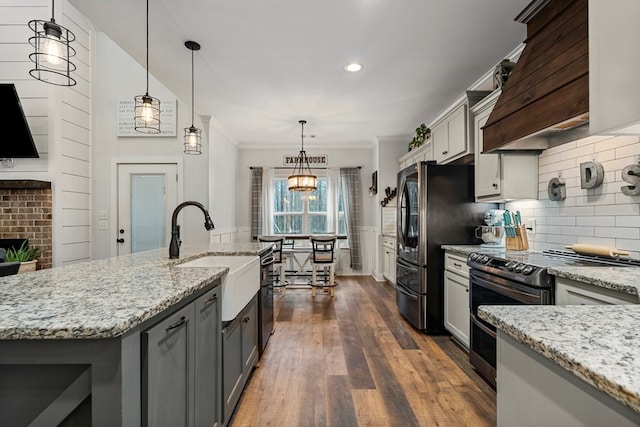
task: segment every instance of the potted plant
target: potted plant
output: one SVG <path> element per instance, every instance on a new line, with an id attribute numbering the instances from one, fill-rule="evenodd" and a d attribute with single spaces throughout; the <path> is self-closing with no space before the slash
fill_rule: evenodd
<path id="1" fill-rule="evenodd" d="M 425 140 L 430 138 L 431 133 L 430 129 L 426 127 L 426 126 L 423 122 L 417 129 L 416 127 L 415 135 L 412 140 L 409 144 L 409 151 L 415 148 L 419 148 L 425 141 Z"/>
<path id="2" fill-rule="evenodd" d="M 5 262 L 20 262 L 20 267 L 18 273 L 33 271 L 35 271 L 37 262 L 36 258 L 40 253 L 40 249 L 37 247 L 28 247 L 26 239 L 22 244 L 19 249 L 12 248 L 8 249 L 5 258 Z"/>

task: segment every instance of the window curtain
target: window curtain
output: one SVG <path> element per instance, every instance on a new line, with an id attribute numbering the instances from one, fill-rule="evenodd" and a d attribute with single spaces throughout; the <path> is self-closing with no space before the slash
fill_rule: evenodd
<path id="1" fill-rule="evenodd" d="M 361 209 L 362 205 L 361 194 L 360 168 L 340 168 L 340 179 L 344 205 L 347 236 L 349 241 L 350 251 L 350 263 L 351 269 L 357 271 L 362 270 L 362 264 L 360 238 L 359 232 L 361 225 Z"/>
<path id="2" fill-rule="evenodd" d="M 339 190 L 340 172 L 339 168 L 329 168 L 327 171 L 327 187 L 328 191 L 327 204 L 327 233 L 332 234 L 338 234 L 338 220 L 337 215 L 339 204 Z"/>
<path id="3" fill-rule="evenodd" d="M 264 235 L 273 235 L 273 220 L 274 198 L 274 181 L 275 173 L 273 168 L 263 168 L 262 181 L 262 193 L 263 197 L 262 216 L 262 229 Z"/>
<path id="4" fill-rule="evenodd" d="M 264 212 L 263 199 L 263 168 L 259 167 L 255 167 L 251 169 L 251 240 L 257 240 L 257 236 L 261 235 L 263 228 L 263 216 Z"/>

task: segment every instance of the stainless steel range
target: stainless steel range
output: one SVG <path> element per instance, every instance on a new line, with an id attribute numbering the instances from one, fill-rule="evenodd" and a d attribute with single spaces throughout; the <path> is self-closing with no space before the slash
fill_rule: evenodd
<path id="1" fill-rule="evenodd" d="M 496 331 L 494 327 L 476 316 L 479 305 L 521 305 L 554 304 L 555 290 L 555 276 L 548 274 L 548 267 L 571 266 L 640 265 L 640 261 L 628 259 L 615 259 L 596 256 L 581 255 L 566 251 L 550 250 L 541 253 L 525 252 L 501 252 L 489 254 L 478 252 L 471 253 L 466 260 L 470 268 L 470 313 L 471 317 L 470 348 L 470 362 L 485 379 L 495 386 L 496 362 Z"/>

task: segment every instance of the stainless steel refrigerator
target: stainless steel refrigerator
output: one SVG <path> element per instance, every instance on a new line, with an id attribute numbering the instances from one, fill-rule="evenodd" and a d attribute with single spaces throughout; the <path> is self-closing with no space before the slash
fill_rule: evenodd
<path id="1" fill-rule="evenodd" d="M 398 185 L 399 195 L 397 211 L 396 303 L 401 314 L 416 328 L 431 334 L 444 333 L 444 253 L 440 245 L 447 244 L 477 244 L 481 242 L 475 238 L 474 229 L 483 223 L 484 214 L 487 209 L 496 208 L 496 204 L 484 203 L 474 203 L 474 170 L 472 165 L 438 165 L 433 162 L 422 162 L 402 170 L 398 175 Z"/>

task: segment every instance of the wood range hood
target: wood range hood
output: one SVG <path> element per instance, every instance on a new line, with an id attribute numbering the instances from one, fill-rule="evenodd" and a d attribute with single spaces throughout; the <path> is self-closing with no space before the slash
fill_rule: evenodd
<path id="1" fill-rule="evenodd" d="M 588 136 L 589 87 L 588 16 L 587 0 L 534 0 L 515 20 L 527 24 L 527 36 L 524 49 L 483 129 L 483 153 L 520 150 L 528 150 L 537 153 L 549 147 Z"/>

